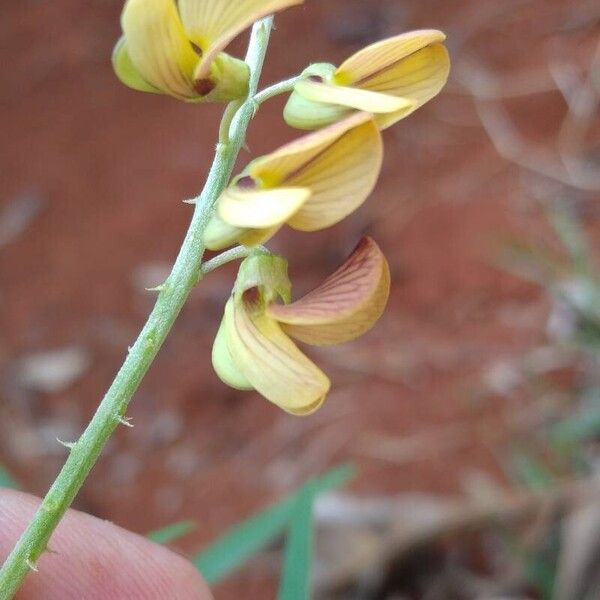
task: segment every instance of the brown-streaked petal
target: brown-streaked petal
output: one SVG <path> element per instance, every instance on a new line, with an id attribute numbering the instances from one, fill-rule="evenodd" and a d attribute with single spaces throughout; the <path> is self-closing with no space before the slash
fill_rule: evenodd
<path id="1" fill-rule="evenodd" d="M 348 131 L 372 120 L 372 115 L 363 112 L 354 114 L 338 122 L 319 130 L 301 137 L 283 146 L 271 153 L 255 160 L 248 166 L 247 171 L 254 179 L 260 180 L 264 187 L 268 188 L 286 184 L 287 180 L 300 172 L 303 168 L 327 149 Z"/>
<path id="2" fill-rule="evenodd" d="M 251 316 L 243 300 L 234 300 L 227 303 L 225 311 L 225 318 L 228 349 L 244 376 L 257 391 L 267 399 L 289 413 L 296 415 L 308 415 L 320 407 L 329 391 L 330 383 L 326 375 L 298 349 L 294 343 L 281 329 L 277 322 L 262 314 Z"/>
<path id="3" fill-rule="evenodd" d="M 299 300 L 288 305 L 272 304 L 267 307 L 267 315 L 280 322 L 282 329 L 288 334 L 306 343 L 316 345 L 330 345 L 349 341 L 363 334 L 373 326 L 382 314 L 389 296 L 390 276 L 388 263 L 378 246 L 370 237 L 364 237 L 343 265 L 320 286 Z"/>
<path id="4" fill-rule="evenodd" d="M 311 190 L 311 196 L 287 222 L 290 227 L 302 231 L 317 231 L 331 226 L 339 222 L 362 205 L 374 189 L 381 169 L 383 157 L 383 145 L 380 131 L 374 120 L 370 119 L 346 132 L 302 169 L 286 180 L 289 185 L 304 186 Z"/>
<path id="5" fill-rule="evenodd" d="M 313 231 L 329 227 L 344 218 L 364 202 L 374 187 L 381 168 L 383 153 L 381 135 L 371 114 L 359 112 L 319 131 L 306 135 L 268 155 L 258 159 L 249 165 L 247 172 L 266 187 L 291 186 L 311 189 L 311 196 L 287 221 L 291 227 L 304 231 Z"/>
<path id="6" fill-rule="evenodd" d="M 201 79 L 208 74 L 210 65 L 218 53 L 226 47 L 231 41 L 235 37 L 254 22 L 265 16 L 295 5 L 302 4 L 304 0 L 235 0 L 179 0 L 178 4 L 181 17 L 187 34 L 202 51 L 203 55 L 195 74 L 195 79 Z"/>
<path id="7" fill-rule="evenodd" d="M 395 64 L 429 45 L 443 42 L 447 38 L 443 32 L 436 30 L 416 30 L 385 39 L 370 45 L 356 53 L 341 64 L 334 74 L 333 81 L 339 85 L 356 85 Z"/>
<path id="8" fill-rule="evenodd" d="M 441 44 L 433 44 L 414 53 L 405 59 L 360 84 L 361 88 L 371 90 L 375 92 L 396 95 L 411 99 L 414 105 L 408 110 L 400 110 L 393 113 L 380 114 L 375 117 L 382 130 L 409 115 L 438 94 L 447 82 L 450 69 L 450 60 L 446 48 Z"/>
<path id="9" fill-rule="evenodd" d="M 121 24 L 126 40 L 129 58 L 143 79 L 163 92 L 183 99 L 197 96 L 192 86 L 194 69 L 200 59 L 192 47 L 181 22 L 173 0 L 127 0 L 121 16 Z"/>

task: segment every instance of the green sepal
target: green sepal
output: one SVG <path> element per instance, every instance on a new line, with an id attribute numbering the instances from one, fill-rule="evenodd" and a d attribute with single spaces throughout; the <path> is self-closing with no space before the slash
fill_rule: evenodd
<path id="1" fill-rule="evenodd" d="M 286 304 L 291 301 L 291 283 L 288 276 L 288 262 L 284 257 L 262 251 L 257 251 L 241 262 L 233 292 L 234 302 L 246 302 L 247 305 L 252 304 L 254 308 L 262 310 L 265 305 L 280 299 Z M 258 295 L 254 298 L 250 298 L 244 295 L 252 289 L 257 289 Z"/>
<path id="2" fill-rule="evenodd" d="M 353 109 L 336 105 L 312 101 L 305 98 L 295 90 L 291 94 L 284 108 L 283 116 L 286 123 L 290 126 L 298 129 L 307 130 L 319 129 L 336 122 L 353 112 Z M 306 68 L 302 74 L 303 78 L 319 77 L 326 83 L 332 83 L 336 67 L 329 63 L 315 63 Z"/>
<path id="3" fill-rule="evenodd" d="M 209 79 L 216 84 L 213 90 L 196 100 L 206 102 L 229 102 L 247 97 L 250 74 L 250 70 L 247 64 L 243 61 L 233 57 L 226 53 L 220 52 L 210 66 L 210 75 Z"/>

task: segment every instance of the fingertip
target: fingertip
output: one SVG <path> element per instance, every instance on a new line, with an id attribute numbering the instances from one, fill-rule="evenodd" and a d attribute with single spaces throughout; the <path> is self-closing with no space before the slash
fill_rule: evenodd
<path id="1" fill-rule="evenodd" d="M 168 549 L 113 524 L 70 509 L 59 525 L 49 544 L 51 551 L 42 555 L 37 564 L 38 571 L 28 577 L 20 592 L 19 599 L 70 600 L 163 600 L 210 600 L 212 596 L 206 584 L 191 563 Z M 0 493 L 0 559 L 4 559 L 38 506 L 39 500 L 28 495 L 3 489 Z"/>

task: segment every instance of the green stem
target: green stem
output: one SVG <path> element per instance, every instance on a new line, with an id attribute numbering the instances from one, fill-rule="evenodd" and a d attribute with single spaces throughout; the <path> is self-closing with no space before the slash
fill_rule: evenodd
<path id="1" fill-rule="evenodd" d="M 246 59 L 251 71 L 248 96 L 234 117 L 226 110 L 224 116 L 230 120 L 228 143 L 218 143 L 213 163 L 203 190 L 199 197 L 189 228 L 171 272 L 160 291 L 156 304 L 140 334 L 89 424 L 70 451 L 69 457 L 27 528 L 0 570 L 0 600 L 11 600 L 26 576 L 46 549 L 51 535 L 83 484 L 109 438 L 119 424 L 127 424 L 125 416 L 130 400 L 153 361 L 201 273 L 204 250 L 203 238 L 204 230 L 213 214 L 215 202 L 229 180 L 239 152 L 244 143 L 247 129 L 254 113 L 254 101 L 272 27 L 272 16 L 256 23 L 253 27 Z"/>
<path id="2" fill-rule="evenodd" d="M 292 91 L 296 83 L 307 77 L 309 75 L 299 75 L 289 79 L 279 82 L 268 87 L 258 93 L 254 97 L 254 101 L 256 105 L 260 105 L 266 101 L 278 95 Z"/>
<path id="3" fill-rule="evenodd" d="M 205 275 L 214 271 L 227 263 L 246 258 L 251 254 L 258 252 L 269 252 L 262 246 L 249 247 L 241 246 L 237 246 L 226 251 L 203 263 L 201 268 L 200 279 Z"/>

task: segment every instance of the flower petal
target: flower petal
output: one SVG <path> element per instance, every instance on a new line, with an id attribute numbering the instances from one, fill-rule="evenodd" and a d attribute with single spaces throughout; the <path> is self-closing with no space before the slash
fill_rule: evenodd
<path id="1" fill-rule="evenodd" d="M 311 189 L 312 195 L 306 202 L 287 222 L 292 228 L 303 231 L 311 231 L 320 230 L 336 224 L 363 204 L 375 186 L 382 166 L 383 150 L 381 135 L 374 120 L 369 120 L 348 131 L 295 175 L 287 180 L 290 185 L 305 186 Z"/>
<path id="2" fill-rule="evenodd" d="M 390 281 L 389 266 L 379 247 L 371 238 L 365 237 L 361 241 L 346 262 L 320 286 L 299 300 L 288 305 L 270 304 L 267 309 L 267 315 L 281 323 L 283 331 L 304 342 L 315 345 L 331 345 L 351 340 L 363 334 L 374 325 L 383 312 L 389 295 Z"/>
<path id="3" fill-rule="evenodd" d="M 412 54 L 432 44 L 441 43 L 447 38 L 443 32 L 436 30 L 416 30 L 385 39 L 370 45 L 356 53 L 341 64 L 334 74 L 334 82 L 339 85 L 355 85 L 377 74 L 383 70 L 405 59 Z"/>
<path id="4" fill-rule="evenodd" d="M 165 93 L 181 98 L 188 98 L 196 96 L 192 84 L 194 70 L 199 60 L 186 35 L 173 0 L 127 0 L 121 18 L 122 28 L 127 41 L 127 46 L 131 61 L 144 80 Z"/>
<path id="5" fill-rule="evenodd" d="M 311 190 L 311 196 L 288 221 L 289 225 L 302 231 L 313 231 L 328 227 L 338 222 L 362 204 L 374 187 L 381 168 L 383 150 L 381 136 L 371 114 L 355 113 L 349 117 L 326 128 L 307 135 L 252 163 L 248 168 L 249 174 L 268 188 L 280 185 L 306 187 Z"/>
<path id="6" fill-rule="evenodd" d="M 139 72 L 131 60 L 127 47 L 125 36 L 123 36 L 117 41 L 112 54 L 112 60 L 113 68 L 119 80 L 127 86 L 135 90 L 154 93 L 161 93 L 160 90 L 148 83 Z"/>
<path id="7" fill-rule="evenodd" d="M 380 127 L 384 129 L 410 114 L 439 93 L 446 83 L 450 68 L 450 62 L 447 50 L 442 44 L 434 44 L 416 52 L 405 59 L 360 84 L 361 88 L 372 90 L 378 92 L 397 95 L 409 98 L 414 102 L 413 108 L 408 111 L 399 111 L 392 113 L 377 115 L 376 119 Z"/>
<path id="8" fill-rule="evenodd" d="M 326 375 L 301 352 L 275 321 L 262 314 L 251 317 L 242 300 L 230 300 L 225 307 L 225 316 L 227 343 L 229 351 L 245 377 L 258 392 L 284 410 L 295 415 L 307 415 L 318 409 L 323 402 L 330 387 L 330 382 Z"/>
<path id="9" fill-rule="evenodd" d="M 328 104 L 335 104 L 373 113 L 389 113 L 403 110 L 407 111 L 412 109 L 415 104 L 412 100 L 391 95 L 356 88 L 304 80 L 297 83 L 293 90 L 308 100 Z"/>
<path id="10" fill-rule="evenodd" d="M 242 245 L 249 247 L 260 245 L 265 243 L 271 239 L 281 228 L 281 225 L 276 225 L 272 227 L 256 229 L 249 229 L 245 230 L 244 234 L 240 236 L 239 241 Z"/>
<path id="11" fill-rule="evenodd" d="M 306 187 L 280 187 L 272 189 L 254 189 L 248 190 L 233 186 L 224 191 L 218 202 L 218 214 L 224 222 L 237 227 L 246 228 L 268 228 L 285 223 L 307 200 L 312 192 Z"/>
<path id="12" fill-rule="evenodd" d="M 226 47 L 232 39 L 258 19 L 288 7 L 301 4 L 304 0 L 237 0 L 233 2 L 229 0 L 179 0 L 178 4 L 181 17 L 187 34 L 203 52 L 202 60 L 196 72 L 196 80 L 208 75 L 210 65 L 218 53 Z"/>
<path id="13" fill-rule="evenodd" d="M 235 362 L 228 349 L 226 338 L 226 332 L 225 319 L 223 318 L 213 345 L 212 352 L 212 363 L 215 371 L 219 378 L 226 384 L 236 389 L 243 390 L 250 390 L 254 389 L 250 383 L 244 376 L 239 367 Z"/>

